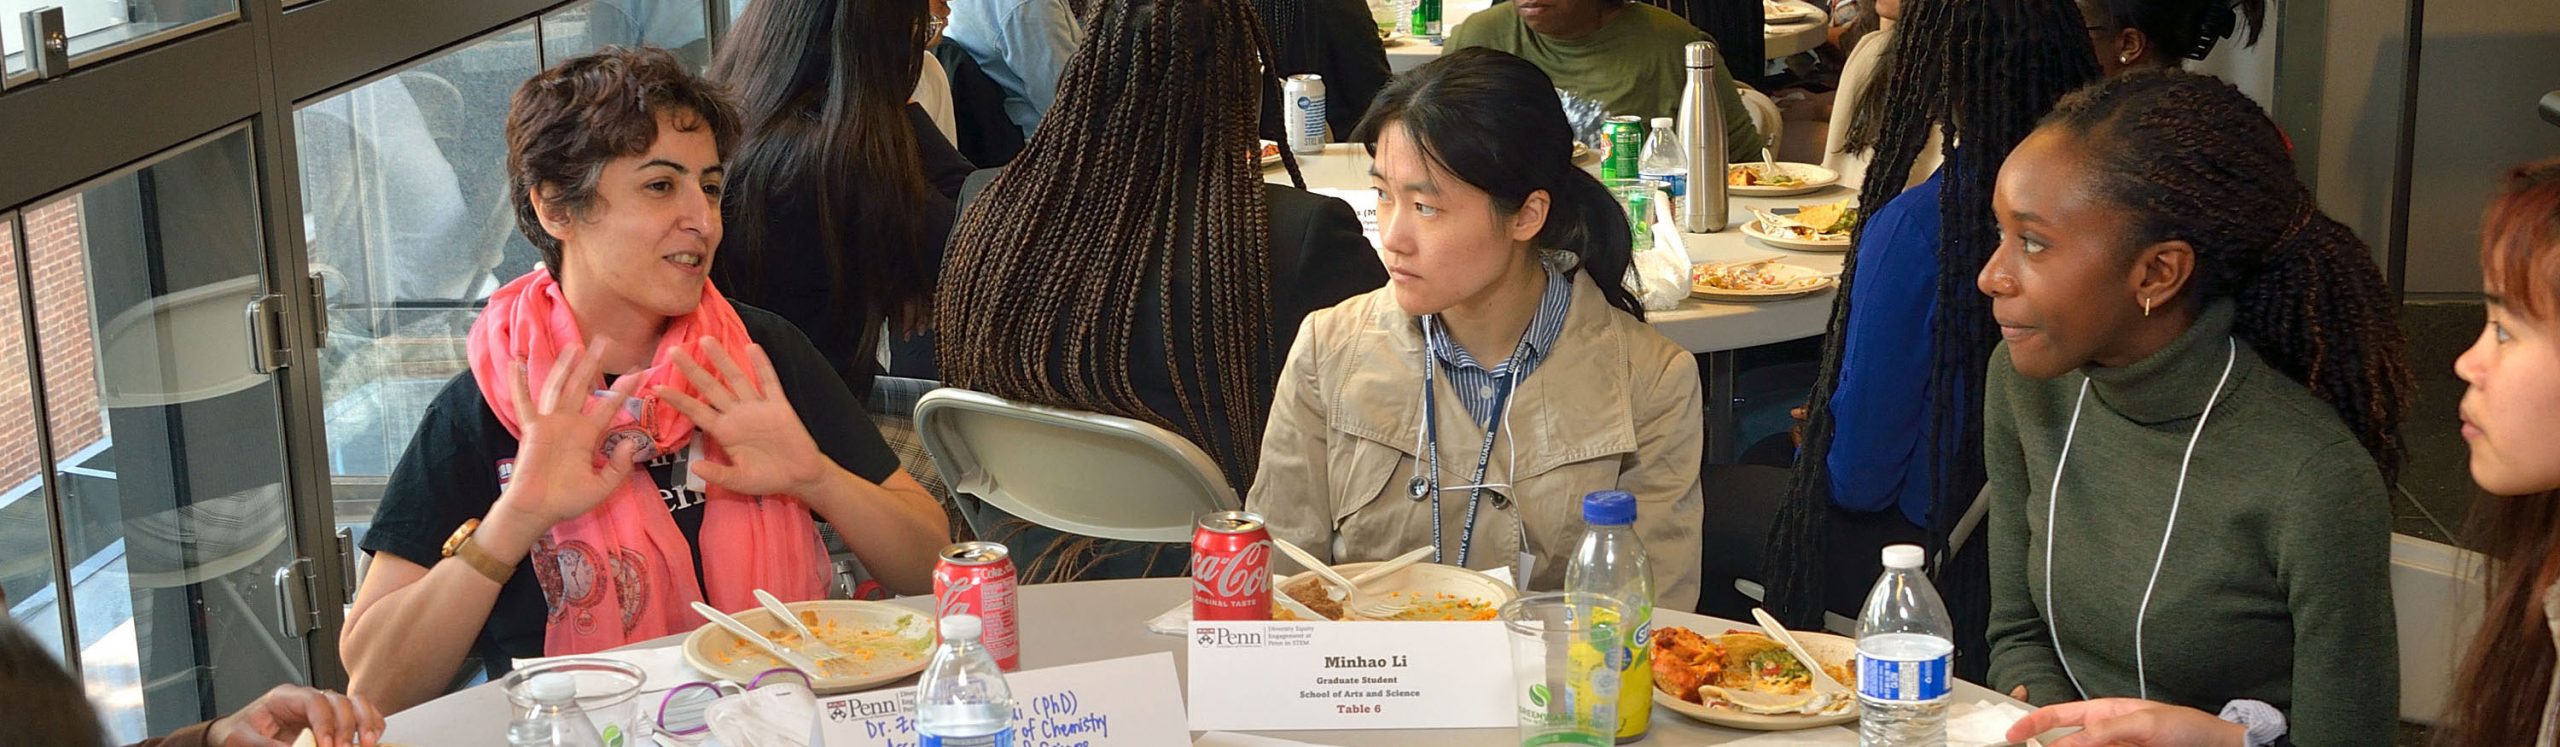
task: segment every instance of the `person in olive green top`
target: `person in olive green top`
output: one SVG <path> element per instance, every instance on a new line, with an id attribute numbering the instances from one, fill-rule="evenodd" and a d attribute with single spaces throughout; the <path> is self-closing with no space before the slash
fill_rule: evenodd
<path id="1" fill-rule="evenodd" d="M 1560 88 L 1603 104 L 1611 114 L 1651 118 L 1676 116 L 1686 76 L 1685 45 L 1711 38 L 1672 12 L 1630 0 L 1517 0 L 1497 3 L 1471 17 L 1449 33 L 1443 48 L 1449 51 L 1483 46 L 1525 58 L 1544 70 Z M 1715 85 L 1724 122 L 1729 158 L 1759 160 L 1764 139 L 1752 121 L 1727 70 L 1720 64 L 1715 71 Z"/>
<path id="2" fill-rule="evenodd" d="M 2091 698 L 2136 697 L 2217 711 L 2249 727 L 2252 746 L 2286 731 L 2301 745 L 2388 744 L 2398 706 L 2386 480 L 2402 459 L 2397 429 L 2411 385 L 2389 295 L 2364 243 L 2320 212 L 2294 171 L 2280 132 L 2255 103 L 2224 82 L 2179 71 L 2150 71 L 2109 79 L 2065 98 L 2004 163 L 1992 199 L 2002 243 L 1977 277 L 2004 340 L 1990 360 L 1983 405 L 1992 593 L 1990 684 L 2040 705 Z"/>

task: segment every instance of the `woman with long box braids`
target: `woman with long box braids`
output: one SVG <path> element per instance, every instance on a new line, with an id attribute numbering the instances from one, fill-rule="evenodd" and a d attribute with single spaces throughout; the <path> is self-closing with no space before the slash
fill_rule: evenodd
<path id="1" fill-rule="evenodd" d="M 1994 195 L 2001 243 L 1977 277 L 2003 340 L 1990 362 L 1983 412 L 1992 593 L 1990 684 L 2038 704 L 2124 696 L 2234 713 L 2253 726 L 2287 722 L 2298 745 L 2375 744 L 2390 740 L 2398 704 L 2386 486 L 2406 453 L 2398 429 L 2412 385 L 2391 298 L 2364 242 L 2319 210 L 2274 124 L 2257 104 L 2225 82 L 2180 71 L 2135 71 L 2068 96 L 2003 165 Z"/>
<path id="2" fill-rule="evenodd" d="M 1057 103 L 1013 167 L 974 174 L 963 188 L 962 214 L 946 257 L 936 316 L 941 371 L 945 382 L 1014 399 L 1140 419 L 1171 429 L 1202 447 L 1238 487 L 1250 483 L 1281 357 L 1307 314 L 1385 283 L 1384 271 L 1347 203 L 1265 181 L 1258 154 L 1258 94 L 1267 44 L 1250 0 L 1136 0 L 1095 6 L 1089 37 L 1068 66 Z M 1112 542 L 1060 535 L 985 507 L 967 506 L 977 526 L 1013 548 L 1032 581 L 1183 574 L 1188 546 Z M 1293 181 L 1302 184 L 1294 157 L 1283 157 Z"/>

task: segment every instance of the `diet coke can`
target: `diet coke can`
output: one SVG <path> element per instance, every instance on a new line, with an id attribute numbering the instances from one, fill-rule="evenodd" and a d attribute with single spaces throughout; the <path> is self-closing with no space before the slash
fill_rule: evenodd
<path id="1" fill-rule="evenodd" d="M 1284 126 L 1289 147 L 1297 154 L 1321 154 L 1327 139 L 1327 104 L 1324 84 L 1320 76 L 1313 74 L 1299 74 L 1286 77 L 1283 90 Z"/>
<path id="2" fill-rule="evenodd" d="M 1272 577 L 1270 567 L 1271 539 L 1262 516 L 1243 510 L 1212 513 L 1201 518 L 1195 528 L 1190 565 L 1194 591 L 1193 620 L 1270 620 L 1271 614 Z"/>
<path id="3" fill-rule="evenodd" d="M 941 551 L 933 577 L 939 617 L 965 613 L 978 616 L 983 622 L 981 642 L 1004 671 L 1015 671 L 1019 664 L 1016 573 L 1005 546 L 994 542 L 974 541 L 950 545 Z"/>

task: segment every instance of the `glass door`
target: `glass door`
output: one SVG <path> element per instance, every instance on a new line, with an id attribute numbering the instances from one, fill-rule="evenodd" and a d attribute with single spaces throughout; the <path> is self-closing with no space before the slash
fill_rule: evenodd
<path id="1" fill-rule="evenodd" d="M 121 743 L 234 711 L 278 683 L 310 681 L 305 635 L 311 624 L 309 591 L 299 579 L 277 383 L 253 348 L 274 346 L 255 304 L 265 297 L 264 252 L 251 132 L 242 125 L 169 152 L 137 170 L 106 178 L 26 208 L 22 220 L 48 449 L 61 563 L 70 569 L 42 588 L 51 610 L 11 610 L 23 620 L 60 614 L 76 619 L 76 655 L 86 686 Z"/>

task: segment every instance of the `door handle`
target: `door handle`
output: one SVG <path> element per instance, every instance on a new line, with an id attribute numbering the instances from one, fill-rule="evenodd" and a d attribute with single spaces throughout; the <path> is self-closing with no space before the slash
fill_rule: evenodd
<path id="1" fill-rule="evenodd" d="M 278 629 L 288 637 L 299 640 L 312 629 L 315 616 L 310 599 L 307 577 L 303 572 L 309 559 L 297 558 L 276 571 L 273 577 L 277 600 Z"/>

